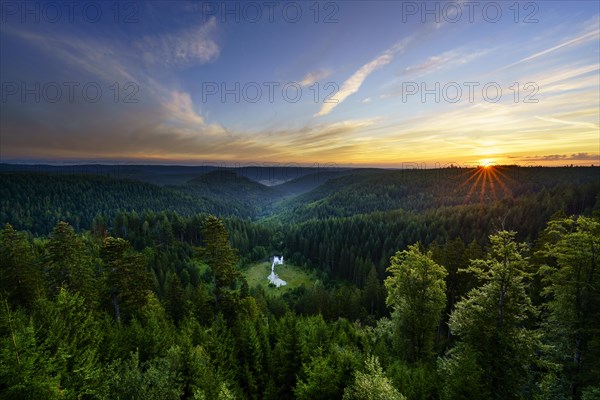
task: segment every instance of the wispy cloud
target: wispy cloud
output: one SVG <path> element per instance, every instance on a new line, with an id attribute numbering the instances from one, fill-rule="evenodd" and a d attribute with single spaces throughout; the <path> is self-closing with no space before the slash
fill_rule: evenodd
<path id="1" fill-rule="evenodd" d="M 531 61 L 555 52 L 559 50 L 584 44 L 585 43 L 598 40 L 600 36 L 599 21 L 598 16 L 587 22 L 584 27 L 584 32 L 580 33 L 578 36 L 566 39 L 559 43 L 549 48 L 537 52 L 499 69 L 500 70 L 508 69 L 517 65 Z"/>
<path id="2" fill-rule="evenodd" d="M 509 156 L 508 158 L 514 159 L 518 159 L 524 161 L 600 161 L 600 154 L 596 154 L 584 152 L 569 154 L 559 154 L 543 155 L 525 156 L 521 157 L 517 156 Z"/>
<path id="3" fill-rule="evenodd" d="M 564 120 L 556 118 L 537 116 L 534 117 L 542 121 L 559 124 L 571 126 L 584 128 L 595 129 L 600 131 L 600 127 L 596 124 L 591 123 L 587 122 L 575 121 Z"/>
<path id="4" fill-rule="evenodd" d="M 400 75 L 422 75 L 445 68 L 459 66 L 467 64 L 480 57 L 492 51 L 493 50 L 486 50 L 468 51 L 461 49 L 454 49 L 431 57 L 419 64 L 409 66 L 403 69 L 400 73 Z"/>
<path id="5" fill-rule="evenodd" d="M 548 49 L 543 50 L 528 57 L 522 59 L 517 62 L 518 63 L 530 61 L 537 58 L 553 52 L 562 48 L 575 45 L 595 39 L 599 38 L 599 33 L 596 29 L 595 31 L 588 32 L 582 35 L 562 43 Z"/>
<path id="6" fill-rule="evenodd" d="M 207 23 L 173 32 L 143 36 L 132 45 L 123 37 L 115 36 L 108 41 L 102 36 L 65 34 L 59 30 L 27 29 L 14 28 L 10 26 L 2 27 L 2 32 L 19 37 L 34 45 L 60 63 L 69 67 L 74 66 L 107 82 L 113 82 L 117 80 L 134 81 L 139 83 L 147 78 L 151 80 L 157 68 L 179 68 L 208 63 L 217 59 L 220 54 L 220 49 L 215 40 L 217 26 L 214 16 Z"/>
<path id="7" fill-rule="evenodd" d="M 132 50 L 123 38 L 117 37 L 110 41 L 105 41 L 102 37 L 89 35 L 67 35 L 58 31 L 26 30 L 11 28 L 3 28 L 3 32 L 19 37 L 34 45 L 52 57 L 72 75 L 74 70 L 82 76 L 91 75 L 110 84 L 117 81 L 134 82 L 140 88 L 141 106 L 136 108 L 129 108 L 131 116 L 124 117 L 128 123 L 119 126 L 122 136 L 126 137 L 136 131 L 136 143 L 142 134 L 167 136 L 170 132 L 175 142 L 195 140 L 201 135 L 213 136 L 225 132 L 221 126 L 206 124 L 204 118 L 193 104 L 190 94 L 179 90 L 172 89 L 172 85 L 159 78 L 161 69 L 194 65 L 213 61 L 219 54 L 219 48 L 211 38 L 216 28 L 216 23 L 214 18 L 205 24 L 175 32 L 143 37 Z M 81 109 L 80 105 L 76 104 L 69 109 L 55 111 L 55 115 L 70 115 L 65 120 L 70 119 L 74 108 Z M 96 108 L 101 111 L 116 114 L 108 104 L 97 104 Z M 130 121 L 137 118 L 144 121 L 143 128 L 137 129 L 140 124 Z M 98 137 L 106 137 L 107 133 L 99 132 Z M 112 125 L 111 121 L 105 121 L 105 125 Z"/>
<path id="8" fill-rule="evenodd" d="M 200 64 L 208 63 L 216 60 L 220 54 L 220 48 L 214 39 L 217 26 L 216 20 L 213 16 L 207 23 L 178 31 L 155 35 L 147 35 L 133 45 L 143 54 L 143 59 L 150 64 L 157 64 L 166 66 L 185 67 Z"/>
<path id="9" fill-rule="evenodd" d="M 331 71 L 323 69 L 321 70 L 313 71 L 308 73 L 300 83 L 300 85 L 304 87 L 309 86 L 323 79 L 325 79 L 331 75 Z"/>
<path id="10" fill-rule="evenodd" d="M 397 54 L 403 51 L 411 40 L 411 38 L 407 38 L 397 43 L 373 60 L 363 66 L 344 82 L 339 92 L 331 100 L 338 101 L 336 102 L 324 103 L 319 112 L 314 115 L 317 116 L 323 116 L 329 114 L 334 108 L 340 104 L 347 98 L 358 91 L 366 78 L 376 70 L 390 63 Z"/>
<path id="11" fill-rule="evenodd" d="M 191 124 L 204 125 L 204 118 L 195 111 L 193 105 L 190 95 L 187 93 L 175 91 L 171 93 L 171 98 L 168 102 L 162 103 L 171 120 L 177 123 Z"/>
<path id="12" fill-rule="evenodd" d="M 117 80 L 135 81 L 129 70 L 124 64 L 127 55 L 114 45 L 109 45 L 102 41 L 89 37 L 85 38 L 53 32 L 37 31 L 33 29 L 17 29 L 6 26 L 2 32 L 18 37 L 30 43 L 68 67 L 74 66 L 100 79 L 110 82 Z"/>

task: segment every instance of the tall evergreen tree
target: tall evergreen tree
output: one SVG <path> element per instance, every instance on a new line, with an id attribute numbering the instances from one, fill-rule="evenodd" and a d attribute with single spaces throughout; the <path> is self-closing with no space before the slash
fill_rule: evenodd
<path id="1" fill-rule="evenodd" d="M 237 279 L 241 276 L 240 272 L 236 269 L 237 257 L 236 251 L 230 245 L 227 232 L 223 223 L 220 219 L 214 216 L 208 216 L 205 221 L 202 228 L 202 235 L 204 246 L 200 250 L 200 255 L 202 259 L 212 270 L 215 289 L 215 294 L 216 312 L 223 311 L 224 306 L 229 311 L 234 312 L 235 297 L 233 293 L 230 289 Z"/>
<path id="2" fill-rule="evenodd" d="M 33 249 L 31 244 L 23 233 L 15 231 L 10 224 L 6 224 L 5 228 L 0 233 L 0 293 L 6 296 L 11 304 L 18 305 L 29 305 L 35 300 L 37 296 L 43 294 L 44 288 L 44 277 L 34 258 Z"/>
<path id="3" fill-rule="evenodd" d="M 150 276 L 146 271 L 145 264 L 145 260 L 143 256 L 132 251 L 129 242 L 120 238 L 106 237 L 103 242 L 101 253 L 102 258 L 105 264 L 105 273 L 108 285 L 115 320 L 120 321 L 123 317 L 127 320 L 133 316 L 139 315 L 147 301 L 147 297 L 151 284 Z"/>
<path id="4" fill-rule="evenodd" d="M 46 250 L 44 260 L 45 267 L 48 271 L 53 290 L 57 293 L 62 286 L 72 291 L 80 293 L 85 300 L 90 305 L 97 305 L 98 297 L 97 284 L 91 258 L 81 237 L 76 234 L 71 226 L 65 222 L 59 222 L 54 228 L 46 245 Z"/>
<path id="5" fill-rule="evenodd" d="M 458 303 L 450 318 L 450 330 L 460 338 L 457 344 L 440 363 L 441 375 L 446 377 L 443 389 L 446 399 L 518 399 L 524 395 L 525 385 L 529 382 L 531 368 L 536 360 L 535 352 L 540 348 L 539 334 L 527 326 L 536 314 L 536 310 L 526 292 L 523 280 L 527 268 L 526 245 L 514 242 L 515 232 L 502 231 L 490 236 L 492 248 L 488 259 L 471 261 L 470 271 L 477 275 L 484 283 L 481 287 L 471 290 L 466 297 Z"/>
<path id="6" fill-rule="evenodd" d="M 540 269 L 545 285 L 544 293 L 547 297 L 548 323 L 544 330 L 547 341 L 554 347 L 556 360 L 561 366 L 564 379 L 565 392 L 574 398 L 580 398 L 583 389 L 590 385 L 598 385 L 600 379 L 600 220 L 581 216 L 580 217 L 562 218 L 550 221 L 544 233 L 547 242 L 540 252 L 549 263 Z"/>
<path id="7" fill-rule="evenodd" d="M 396 326 L 399 349 L 405 359 L 412 362 L 429 357 L 432 352 L 435 329 L 441 317 L 441 312 L 445 305 L 445 282 L 446 270 L 431 259 L 431 253 L 422 254 L 418 244 L 408 246 L 408 250 L 398 252 L 391 259 L 388 271 L 391 275 L 386 279 L 385 284 L 388 291 L 387 304 L 394 309 L 392 317 Z"/>

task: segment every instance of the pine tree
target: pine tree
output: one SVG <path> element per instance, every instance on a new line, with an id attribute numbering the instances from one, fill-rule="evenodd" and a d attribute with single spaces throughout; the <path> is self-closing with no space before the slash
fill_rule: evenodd
<path id="1" fill-rule="evenodd" d="M 52 365 L 52 370 L 60 379 L 60 386 L 66 398 L 73 399 L 80 397 L 94 397 L 102 392 L 103 381 L 99 347 L 104 335 L 100 328 L 96 313 L 87 306 L 84 298 L 77 292 L 73 293 L 62 287 L 54 300 L 40 299 L 36 304 L 34 315 L 37 327 L 36 331 L 37 339 L 46 356 L 46 362 Z"/>
<path id="2" fill-rule="evenodd" d="M 262 399 L 263 391 L 266 386 L 267 378 L 267 361 L 269 357 L 269 350 L 268 339 L 266 335 L 266 329 L 264 320 L 257 307 L 256 303 L 251 296 L 242 300 L 240 304 L 241 311 L 237 316 L 236 320 L 233 327 L 233 332 L 238 350 L 236 361 L 238 368 L 238 381 L 241 387 L 248 396 L 253 399 Z"/>
<path id="3" fill-rule="evenodd" d="M 296 378 L 301 366 L 300 353 L 301 355 L 300 347 L 297 317 L 293 313 L 287 312 L 277 323 L 274 349 L 272 353 L 272 366 L 276 379 L 276 386 L 278 389 L 278 398 L 291 398 L 293 394 L 293 389 L 296 383 Z"/>
<path id="4" fill-rule="evenodd" d="M 33 249 L 31 244 L 23 233 L 15 231 L 10 224 L 6 224 L 5 229 L 0 232 L 0 293 L 6 296 L 11 304 L 16 305 L 31 305 L 38 295 L 43 295 L 44 289 L 44 278 L 41 271 L 36 264 L 33 253 Z"/>
<path id="5" fill-rule="evenodd" d="M 3 334 L 0 338 L 0 398 L 10 400 L 30 399 L 35 400 L 51 400 L 63 398 L 60 387 L 60 376 L 55 373 L 54 361 L 48 356 L 36 335 L 36 327 L 32 318 L 24 313 L 23 309 L 12 311 L 6 299 L 0 305 L 0 330 Z"/>
<path id="6" fill-rule="evenodd" d="M 92 306 L 96 306 L 98 299 L 97 283 L 96 281 L 91 258 L 86 249 L 82 238 L 77 235 L 69 224 L 65 222 L 59 222 L 54 228 L 46 245 L 46 251 L 44 259 L 44 265 L 47 269 L 49 274 L 52 287 L 55 293 L 62 287 L 81 294 L 87 303 Z"/>
<path id="7" fill-rule="evenodd" d="M 173 272 L 169 271 L 166 278 L 164 291 L 165 295 L 166 310 L 176 324 L 178 324 L 185 316 L 187 312 L 187 307 L 184 296 L 184 291 L 179 277 Z"/>
<path id="8" fill-rule="evenodd" d="M 363 303 L 366 307 L 369 314 L 375 316 L 379 315 L 384 298 L 384 292 L 383 287 L 381 283 L 376 269 L 374 265 L 371 268 L 367 277 L 365 286 L 363 290 Z"/>
<path id="9" fill-rule="evenodd" d="M 339 398 L 341 389 L 338 385 L 339 379 L 339 373 L 333 364 L 332 360 L 327 355 L 317 354 L 308 363 L 304 364 L 302 373 L 303 378 L 299 380 L 294 390 L 295 398 L 299 400 L 326 400 L 334 398 Z"/>
<path id="10" fill-rule="evenodd" d="M 225 313 L 232 316 L 235 312 L 235 305 L 236 297 L 230 289 L 234 283 L 241 275 L 239 271 L 235 268 L 237 261 L 237 256 L 236 252 L 230 245 L 227 232 L 222 221 L 218 218 L 214 216 L 209 216 L 205 221 L 202 230 L 202 234 L 204 245 L 200 250 L 200 257 L 212 270 L 215 289 L 215 303 L 216 312 L 223 311 L 231 311 Z"/>
<path id="11" fill-rule="evenodd" d="M 126 240 L 119 238 L 108 237 L 104 239 L 101 251 L 101 256 L 105 265 L 105 273 L 107 281 L 114 313 L 115 320 L 120 321 L 123 317 L 127 320 L 133 316 L 140 314 L 146 302 L 151 283 L 150 276 L 146 271 L 145 266 L 145 260 L 143 256 L 132 251 L 131 246 Z"/>

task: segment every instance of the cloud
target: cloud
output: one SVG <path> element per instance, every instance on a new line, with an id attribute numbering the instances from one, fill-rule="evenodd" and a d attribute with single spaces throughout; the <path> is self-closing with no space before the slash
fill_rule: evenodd
<path id="1" fill-rule="evenodd" d="M 377 123 L 376 119 L 349 120 L 330 123 L 302 125 L 268 131 L 261 130 L 255 131 L 231 129 L 216 123 L 209 123 L 195 104 L 189 93 L 173 90 L 163 102 L 158 102 L 146 107 L 128 105 L 111 110 L 111 118 L 107 119 L 105 106 L 110 108 L 111 104 L 75 104 L 55 115 L 57 123 L 39 118 L 32 118 L 31 114 L 8 113 L 2 122 L 3 130 L 1 151 L 2 157 L 21 158 L 133 160 L 184 160 L 192 162 L 211 160 L 305 162 L 339 161 L 359 152 L 363 146 L 356 140 Z M 81 130 L 79 125 L 71 123 L 68 115 L 78 114 L 86 121 L 85 130 Z"/>
<path id="2" fill-rule="evenodd" d="M 180 124 L 191 124 L 204 125 L 204 118 L 194 111 L 192 101 L 190 95 L 187 93 L 176 91 L 171 92 L 171 100 L 163 104 L 165 109 L 168 114 L 170 119 Z"/>
<path id="3" fill-rule="evenodd" d="M 556 123 L 564 125 L 579 127 L 593 129 L 597 130 L 599 129 L 598 125 L 592 123 L 586 122 L 574 121 L 562 120 L 557 118 L 545 117 L 537 116 L 536 114 L 535 118 L 539 119 L 539 120 L 552 123 Z"/>
<path id="4" fill-rule="evenodd" d="M 309 72 L 300 83 L 300 85 L 304 87 L 309 86 L 321 80 L 326 78 L 331 75 L 331 71 L 327 70 L 316 70 L 318 71 Z"/>
<path id="5" fill-rule="evenodd" d="M 32 29 L 18 29 L 7 27 L 2 31 L 27 41 L 51 56 L 63 65 L 74 66 L 94 76 L 107 82 L 113 82 L 119 80 L 136 81 L 123 63 L 126 58 L 122 51 L 113 44 L 109 45 L 99 40 L 90 37 L 84 38 L 80 36 L 61 34 L 54 31 L 47 32 L 41 31 L 37 32 Z"/>
<path id="6" fill-rule="evenodd" d="M 525 161 L 600 161 L 600 154 L 596 154 L 584 152 L 580 152 L 569 155 L 565 154 L 537 155 L 531 156 L 517 157 L 519 156 L 508 156 L 508 158 L 515 159 L 519 159 Z"/>
<path id="7" fill-rule="evenodd" d="M 464 65 L 492 51 L 491 49 L 474 51 L 469 52 L 459 49 L 454 49 L 431 57 L 419 64 L 406 67 L 400 73 L 400 75 L 424 75 L 431 72 L 445 68 L 456 66 Z"/>
<path id="8" fill-rule="evenodd" d="M 220 56 L 220 49 L 213 38 L 216 34 L 216 21 L 213 17 L 207 23 L 173 32 L 145 36 L 131 45 L 125 37 L 116 34 L 108 41 L 104 35 L 61 33 L 59 29 L 45 31 L 42 25 L 33 29 L 20 29 L 8 26 L 2 28 L 2 32 L 24 39 L 49 55 L 59 63 L 68 67 L 74 66 L 107 82 L 124 81 L 133 81 L 139 83 L 143 81 L 153 81 L 152 76 L 161 69 L 170 68 L 180 68 L 212 62 Z"/>
<path id="9" fill-rule="evenodd" d="M 406 67 L 401 73 L 402 75 L 415 74 L 419 73 L 423 74 L 439 69 L 453 59 L 455 57 L 450 53 L 443 53 L 445 54 L 430 57 L 424 62 L 420 64 Z"/>
<path id="10" fill-rule="evenodd" d="M 150 64 L 156 64 L 165 66 L 184 67 L 212 62 L 216 60 L 220 54 L 220 49 L 214 39 L 217 26 L 216 20 L 213 16 L 207 23 L 175 32 L 145 36 L 140 40 L 134 43 L 134 47 L 143 53 L 143 59 Z"/>
<path id="11" fill-rule="evenodd" d="M 598 20 L 597 18 L 591 22 L 591 29 L 586 26 L 589 30 L 580 35 L 570 39 L 568 39 L 556 45 L 538 52 L 499 69 L 502 70 L 524 63 L 531 61 L 564 48 L 573 47 L 591 41 L 597 41 L 600 36 L 600 33 L 598 25 Z"/>
<path id="12" fill-rule="evenodd" d="M 599 33 L 596 29 L 595 31 L 588 32 L 582 35 L 566 41 L 548 49 L 541 51 L 523 59 L 518 61 L 517 63 L 525 62 L 530 61 L 537 58 L 547 54 L 551 53 L 564 47 L 575 45 L 591 40 L 599 38 Z"/>
<path id="13" fill-rule="evenodd" d="M 390 63 L 398 52 L 403 51 L 411 39 L 409 38 L 395 44 L 375 59 L 364 65 L 349 78 L 344 82 L 339 92 L 331 100 L 337 102 L 324 103 L 321 109 L 315 116 L 323 116 L 329 114 L 334 108 L 340 104 L 347 98 L 358 91 L 366 78 L 376 70 Z"/>
<path id="14" fill-rule="evenodd" d="M 600 160 L 600 154 L 593 154 L 582 152 L 576 154 L 572 154 L 570 159 L 573 160 Z"/>

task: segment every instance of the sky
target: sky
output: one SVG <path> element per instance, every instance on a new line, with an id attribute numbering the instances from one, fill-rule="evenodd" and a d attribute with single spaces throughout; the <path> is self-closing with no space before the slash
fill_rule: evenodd
<path id="1" fill-rule="evenodd" d="M 114 2 L 103 1 L 65 2 L 0 2 L 0 162 L 121 162 L 199 165 L 214 161 L 242 165 L 318 165 L 434 168 L 453 165 L 513 164 L 524 165 L 599 165 L 600 144 L 600 3 L 593 1 L 457 1 L 342 1 L 186 2 L 180 1 Z"/>

